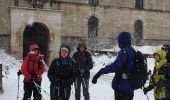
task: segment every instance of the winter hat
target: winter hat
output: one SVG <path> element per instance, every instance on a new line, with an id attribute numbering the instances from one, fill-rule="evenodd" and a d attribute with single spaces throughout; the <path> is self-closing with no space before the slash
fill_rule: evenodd
<path id="1" fill-rule="evenodd" d="M 66 52 L 70 52 L 70 47 L 66 45 L 62 45 L 60 48 L 60 52 L 62 49 L 68 51 Z"/>
<path id="2" fill-rule="evenodd" d="M 65 47 L 63 47 L 59 50 L 64 50 L 68 52 L 69 52 L 69 49 Z"/>
<path id="3" fill-rule="evenodd" d="M 80 47 L 84 47 L 86 51 L 87 48 L 85 43 L 83 42 L 84 43 L 79 43 L 77 49 L 79 52 Z"/>
<path id="4" fill-rule="evenodd" d="M 118 37 L 118 44 L 120 48 L 123 48 L 131 45 L 131 36 L 129 32 L 121 32 Z"/>
<path id="5" fill-rule="evenodd" d="M 30 51 L 33 51 L 35 49 L 39 49 L 39 46 L 37 44 L 34 44 L 30 45 Z"/>

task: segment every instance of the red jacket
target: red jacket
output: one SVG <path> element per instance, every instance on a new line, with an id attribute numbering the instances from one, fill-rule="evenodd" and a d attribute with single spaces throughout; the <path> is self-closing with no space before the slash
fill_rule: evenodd
<path id="1" fill-rule="evenodd" d="M 32 77 L 34 73 L 34 81 L 41 82 L 42 79 L 41 76 L 44 72 L 45 70 L 45 66 L 42 62 L 41 59 L 43 59 L 44 55 L 38 54 L 39 55 L 34 54 L 33 55 L 30 51 L 25 58 L 23 63 L 21 67 L 21 71 L 24 76 L 24 81 L 27 82 L 32 81 Z M 38 48 L 39 47 L 35 45 L 31 45 L 30 50 L 31 52 L 34 48 Z"/>

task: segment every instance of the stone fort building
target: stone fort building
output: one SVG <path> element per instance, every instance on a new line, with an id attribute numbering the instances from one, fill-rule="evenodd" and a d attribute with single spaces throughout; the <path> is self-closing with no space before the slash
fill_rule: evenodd
<path id="1" fill-rule="evenodd" d="M 170 39 L 170 0 L 0 0 L 0 48 L 4 48 L 12 54 L 15 54 L 17 58 L 23 58 L 28 51 L 29 45 L 33 42 L 39 44 L 41 49 L 41 52 L 46 55 L 46 61 L 49 62 L 56 56 L 60 46 L 63 43 L 67 43 L 73 47 L 77 47 L 77 41 L 86 41 L 90 48 L 94 49 L 109 48 L 113 48 L 114 45 L 116 45 L 116 38 L 119 32 L 124 31 L 131 32 L 133 39 L 133 43 L 137 45 L 158 45 L 164 43 L 169 43 Z"/>

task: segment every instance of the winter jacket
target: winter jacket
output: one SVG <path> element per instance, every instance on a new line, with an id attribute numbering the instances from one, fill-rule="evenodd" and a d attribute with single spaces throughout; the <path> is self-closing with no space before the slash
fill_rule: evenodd
<path id="1" fill-rule="evenodd" d="M 132 85 L 129 80 L 125 79 L 122 78 L 122 73 L 129 72 L 131 71 L 133 65 L 135 54 L 133 48 L 131 46 L 131 38 L 130 33 L 126 32 L 122 32 L 118 37 L 118 44 L 121 49 L 115 61 L 109 65 L 107 65 L 104 69 L 103 67 L 100 71 L 102 74 L 106 74 L 115 72 L 115 76 L 112 82 L 112 88 L 115 89 L 120 90 L 133 92 L 134 91 L 134 87 L 133 89 Z"/>
<path id="2" fill-rule="evenodd" d="M 74 53 L 73 58 L 76 62 L 76 69 L 78 73 L 78 75 L 79 77 L 82 73 L 85 78 L 89 78 L 90 76 L 90 69 L 94 68 L 93 67 L 93 63 L 91 55 L 88 51 L 85 51 L 83 52 L 78 51 Z M 83 74 L 82 72 L 81 74 L 81 70 L 84 70 Z"/>
<path id="3" fill-rule="evenodd" d="M 63 58 L 59 57 L 59 58 L 54 59 L 51 64 L 48 72 L 48 77 L 50 81 L 50 82 L 54 82 L 58 81 L 65 82 L 67 84 L 72 84 L 75 79 L 76 72 L 75 71 L 75 62 L 72 58 L 68 57 L 69 58 Z"/>
<path id="4" fill-rule="evenodd" d="M 41 60 L 42 60 L 44 56 L 40 54 L 32 54 L 31 51 L 32 50 L 38 47 L 35 45 L 31 45 L 30 47 L 30 51 L 25 58 L 23 63 L 21 67 L 21 71 L 24 76 L 24 81 L 27 82 L 32 81 L 33 77 L 34 79 L 34 81 L 41 82 L 41 78 L 42 80 L 41 76 L 44 72 L 45 70 L 45 66 L 42 62 Z"/>
<path id="5" fill-rule="evenodd" d="M 153 73 L 152 78 L 150 82 L 150 85 L 153 86 L 154 86 L 154 95 L 155 99 L 159 99 L 166 98 L 166 93 L 165 82 L 164 84 L 165 80 L 165 73 L 160 73 L 160 69 L 164 67 L 165 67 L 165 66 L 167 62 L 166 57 L 166 52 L 164 50 L 160 50 L 156 52 L 153 54 L 158 54 L 160 56 L 160 60 L 155 62 L 154 72 Z"/>

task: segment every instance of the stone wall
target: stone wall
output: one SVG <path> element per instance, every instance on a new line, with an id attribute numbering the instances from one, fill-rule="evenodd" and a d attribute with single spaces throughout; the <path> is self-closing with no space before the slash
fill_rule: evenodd
<path id="1" fill-rule="evenodd" d="M 161 10 L 170 11 L 170 6 L 169 6 L 170 4 L 170 0 L 144 0 L 144 8 L 147 9 Z"/>
<path id="2" fill-rule="evenodd" d="M 146 10 L 128 9 L 119 8 L 111 7 L 108 8 L 103 6 L 92 7 L 87 5 L 68 4 L 62 4 L 58 5 L 63 12 L 62 15 L 62 36 L 70 36 L 75 37 L 73 36 L 83 37 L 87 37 L 88 29 L 88 21 L 89 17 L 93 15 L 97 17 L 99 20 L 99 31 L 98 36 L 102 37 L 106 37 L 115 39 L 120 31 L 127 31 L 131 32 L 133 37 L 134 37 L 134 25 L 137 20 L 141 20 L 143 23 L 143 39 L 146 40 L 160 40 L 165 41 L 169 40 L 170 34 L 170 12 L 154 11 Z"/>

